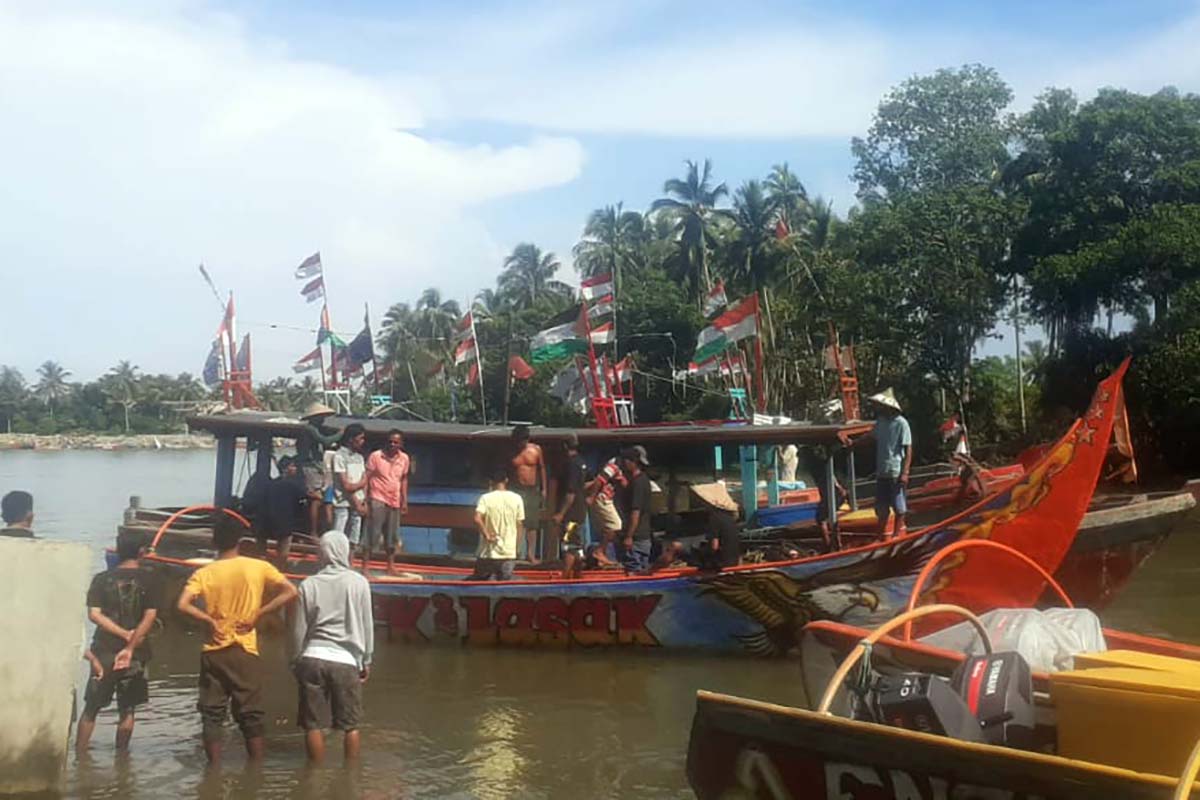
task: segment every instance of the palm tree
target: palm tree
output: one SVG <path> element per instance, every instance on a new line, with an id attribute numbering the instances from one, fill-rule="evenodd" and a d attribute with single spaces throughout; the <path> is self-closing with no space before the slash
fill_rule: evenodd
<path id="1" fill-rule="evenodd" d="M 759 293 L 763 301 L 767 325 L 768 341 L 774 342 L 774 329 L 770 306 L 769 287 L 779 260 L 774 227 L 776 212 L 758 180 L 749 180 L 738 189 L 734 198 L 733 220 L 736 226 L 731 242 L 734 274 L 748 283 L 751 290 Z"/>
<path id="2" fill-rule="evenodd" d="M 313 376 L 307 375 L 297 384 L 292 384 L 288 390 L 288 399 L 292 408 L 297 410 L 305 408 L 319 398 L 321 393 L 320 385 Z"/>
<path id="3" fill-rule="evenodd" d="M 792 231 L 808 217 L 810 202 L 805 187 L 798 177 L 790 171 L 788 163 L 773 165 L 772 171 L 765 181 L 766 190 L 770 202 L 788 231 Z"/>
<path id="4" fill-rule="evenodd" d="M 127 435 L 130 431 L 129 411 L 137 404 L 140 379 L 139 368 L 126 360 L 122 360 L 103 377 L 105 391 L 111 400 L 121 405 L 124 412 L 124 430 Z"/>
<path id="5" fill-rule="evenodd" d="M 562 265 L 553 253 L 543 251 L 533 243 L 520 243 L 504 261 L 502 272 L 498 280 L 498 288 L 518 311 L 534 306 L 541 297 L 571 298 L 573 290 L 566 284 L 553 278 Z"/>
<path id="6" fill-rule="evenodd" d="M 452 340 L 457 325 L 464 315 L 459 304 L 456 300 L 443 300 L 440 291 L 435 288 L 427 288 L 416 302 L 416 333 L 422 338 L 427 340 L 427 350 L 433 352 L 447 349 L 452 346 Z"/>
<path id="7" fill-rule="evenodd" d="M 173 381 L 172 393 L 180 401 L 196 401 L 203 400 L 208 393 L 204 385 L 193 374 L 186 372 L 182 372 L 177 375 Z"/>
<path id="8" fill-rule="evenodd" d="M 490 320 L 495 318 L 499 315 L 509 311 L 509 304 L 506 296 L 495 290 L 487 288 L 480 291 L 476 296 L 472 304 L 471 310 L 478 320 Z"/>
<path id="9" fill-rule="evenodd" d="M 635 211 L 624 211 L 622 203 L 592 211 L 588 218 L 581 239 L 573 249 L 576 266 L 585 277 L 610 273 L 614 278 L 616 289 L 620 291 L 620 277 L 623 270 L 638 267 L 642 262 L 641 248 L 645 234 L 645 221 L 642 215 Z"/>
<path id="10" fill-rule="evenodd" d="M 702 168 L 692 161 L 686 161 L 686 174 L 683 179 L 671 178 L 664 183 L 663 191 L 666 196 L 655 200 L 650 207 L 652 211 L 665 210 L 675 217 L 681 258 L 680 271 L 689 285 L 691 295 L 695 300 L 712 286 L 707 261 L 707 250 L 716 238 L 713 229 L 713 221 L 724 213 L 714 207 L 729 192 L 725 184 L 711 185 L 711 159 L 705 159 Z"/>
<path id="11" fill-rule="evenodd" d="M 66 380 L 71 375 L 70 371 L 63 368 L 58 362 L 51 360 L 46 360 L 38 369 L 39 380 L 34 390 L 35 395 L 48 407 L 51 420 L 54 420 L 54 410 L 55 402 L 68 395 L 70 391 L 70 387 Z"/>
<path id="12" fill-rule="evenodd" d="M 288 377 L 278 377 L 259 387 L 259 399 L 267 408 L 277 411 L 284 411 L 289 407 L 291 400 L 292 379 Z"/>

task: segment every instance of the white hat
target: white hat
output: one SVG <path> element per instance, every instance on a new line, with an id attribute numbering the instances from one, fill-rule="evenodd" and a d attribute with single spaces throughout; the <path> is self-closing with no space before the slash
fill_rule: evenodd
<path id="1" fill-rule="evenodd" d="M 689 489 L 702 500 L 717 509 L 733 512 L 737 512 L 740 508 L 731 496 L 723 483 L 707 483 L 703 484 L 692 484 Z"/>
<path id="2" fill-rule="evenodd" d="M 897 411 L 902 411 L 901 407 L 895 396 L 893 389 L 890 387 L 881 392 L 869 397 L 869 401 L 879 405 L 895 409 Z"/>
<path id="3" fill-rule="evenodd" d="M 335 410 L 326 405 L 319 402 L 312 402 L 306 409 L 300 419 L 307 419 L 315 417 L 331 416 L 336 414 Z"/>

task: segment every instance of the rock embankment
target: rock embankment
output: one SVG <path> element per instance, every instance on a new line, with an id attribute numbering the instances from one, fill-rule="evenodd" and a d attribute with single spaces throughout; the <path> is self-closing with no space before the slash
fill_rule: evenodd
<path id="1" fill-rule="evenodd" d="M 215 440 L 211 436 L 194 434 L 120 435 L 79 434 L 40 435 L 28 434 L 0 434 L 0 450 L 26 449 L 43 450 L 149 450 L 161 449 L 170 450 L 213 448 Z"/>

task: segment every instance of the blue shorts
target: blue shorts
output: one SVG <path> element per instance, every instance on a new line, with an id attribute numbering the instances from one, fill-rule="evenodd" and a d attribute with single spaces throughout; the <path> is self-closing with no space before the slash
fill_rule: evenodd
<path id="1" fill-rule="evenodd" d="M 908 511 L 904 486 L 895 478 L 879 478 L 876 482 L 876 487 L 874 507 L 877 518 L 886 519 L 893 509 L 897 515 L 905 515 Z"/>

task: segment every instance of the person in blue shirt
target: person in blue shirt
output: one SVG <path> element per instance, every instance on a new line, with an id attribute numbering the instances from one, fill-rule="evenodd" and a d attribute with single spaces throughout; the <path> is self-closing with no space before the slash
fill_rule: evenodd
<path id="1" fill-rule="evenodd" d="M 900 536 L 906 533 L 905 518 L 907 511 L 906 495 L 912 459 L 912 437 L 910 425 L 901 412 L 901 407 L 892 389 L 889 388 L 869 398 L 876 411 L 877 416 L 874 428 L 874 435 L 876 446 L 876 486 L 874 507 L 878 523 L 877 533 L 887 539 L 889 518 L 895 516 L 891 536 Z"/>

